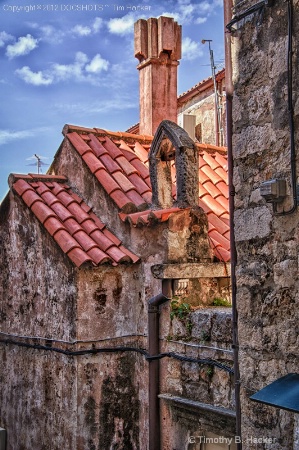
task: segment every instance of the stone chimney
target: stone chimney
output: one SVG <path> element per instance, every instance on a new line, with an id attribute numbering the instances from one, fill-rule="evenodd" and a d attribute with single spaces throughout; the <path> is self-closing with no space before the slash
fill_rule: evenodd
<path id="1" fill-rule="evenodd" d="M 141 19 L 135 23 L 135 57 L 140 61 L 138 66 L 140 81 L 140 134 L 153 135 L 161 122 L 166 119 L 177 123 L 177 68 L 181 54 L 181 26 L 176 23 L 173 18 L 165 17 L 151 18 L 147 20 Z"/>

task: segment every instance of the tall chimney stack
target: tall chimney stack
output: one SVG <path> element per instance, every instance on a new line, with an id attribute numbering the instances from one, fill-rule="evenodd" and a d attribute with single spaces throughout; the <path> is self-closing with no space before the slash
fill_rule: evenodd
<path id="1" fill-rule="evenodd" d="M 177 123 L 177 68 L 181 54 L 181 26 L 176 23 L 173 18 L 165 17 L 158 17 L 160 18 L 140 19 L 135 24 L 135 39 L 134 43 L 135 47 L 135 57 L 140 61 L 138 66 L 140 82 L 140 126 L 139 130 L 140 134 L 154 135 L 161 121 L 166 119 Z"/>

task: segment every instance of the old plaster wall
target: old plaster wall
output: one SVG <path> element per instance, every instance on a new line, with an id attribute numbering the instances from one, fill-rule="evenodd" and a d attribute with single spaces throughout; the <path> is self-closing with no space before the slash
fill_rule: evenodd
<path id="1" fill-rule="evenodd" d="M 75 338 L 76 294 L 75 271 L 56 245 L 42 228 L 39 223 L 19 198 L 10 192 L 1 207 L 1 282 L 0 303 L 1 313 L 0 318 L 1 332 L 17 336 L 0 335 L 1 340 L 10 339 L 23 343 L 38 344 L 50 346 L 54 345 L 50 340 L 38 339 L 27 339 L 19 336 L 38 336 L 50 339 L 71 340 Z M 76 445 L 76 363 L 63 355 L 2 343 L 0 349 L 1 354 L 0 363 L 0 416 L 1 426 L 7 430 L 7 450 L 28 450 L 34 448 L 50 450 L 63 448 L 73 450 Z"/>
<path id="2" fill-rule="evenodd" d="M 141 286 L 140 264 L 115 267 L 105 266 L 94 269 L 75 269 L 21 200 L 11 193 L 2 206 L 1 215 L 1 290 L 1 331 L 18 336 L 0 335 L 25 344 L 39 344 L 66 350 L 86 350 L 105 347 L 130 347 L 145 348 L 144 327 L 144 305 L 141 298 L 144 293 Z M 116 445 L 121 449 L 139 449 L 147 439 L 147 412 L 144 406 L 147 402 L 147 363 L 142 355 L 134 352 L 117 352 L 83 356 L 70 356 L 43 350 L 16 346 L 11 343 L 7 345 L 1 344 L 1 395 L 0 422 L 8 434 L 8 450 L 38 448 L 43 450 L 108 449 Z M 84 341 L 73 346 L 72 341 Z"/>
<path id="3" fill-rule="evenodd" d="M 111 448 L 128 449 L 139 449 L 144 448 L 142 442 L 147 441 L 147 411 L 144 406 L 147 402 L 147 393 L 148 365 L 143 355 L 132 352 L 101 353 L 92 357 L 79 357 L 78 363 L 78 448 L 86 449 L 107 450 Z M 129 266 L 107 267 L 94 270 L 82 270 L 79 275 L 78 294 L 78 340 L 94 340 L 94 347 L 123 347 L 146 348 L 146 343 L 144 323 L 144 304 L 142 300 L 143 292 L 141 281 L 140 264 L 135 266 Z M 81 348 L 85 348 L 87 344 L 81 344 Z"/>
<path id="4" fill-rule="evenodd" d="M 183 127 L 183 114 L 190 114 L 195 116 L 196 132 L 195 134 L 198 141 L 207 144 L 216 145 L 216 137 L 215 132 L 216 128 L 215 115 L 215 97 L 213 84 L 208 88 L 198 92 L 190 99 L 184 101 L 184 94 L 182 95 L 182 99 L 178 98 L 178 124 Z M 225 79 L 220 79 L 217 84 L 219 95 L 219 106 L 221 106 L 221 114 L 223 130 L 223 145 L 226 145 L 226 120 L 225 107 L 226 103 L 225 92 Z"/>
<path id="5" fill-rule="evenodd" d="M 278 208 L 279 212 L 290 210 L 292 203 L 290 180 L 290 137 L 287 88 L 288 4 L 293 3 L 294 13 L 293 38 L 293 97 L 296 150 L 298 154 L 299 95 L 298 86 L 295 82 L 298 76 L 299 1 L 291 2 L 273 2 L 273 6 L 267 7 L 262 22 L 258 24 L 256 14 L 236 24 L 237 31 L 232 34 L 234 96 L 233 101 L 233 141 L 235 200 L 236 211 L 234 216 L 237 252 L 237 297 L 239 320 L 241 391 L 243 449 L 248 450 L 253 448 L 251 438 L 271 438 L 275 441 L 254 444 L 256 449 L 292 449 L 296 426 L 293 414 L 271 407 L 256 404 L 249 400 L 249 396 L 281 376 L 298 371 L 299 356 L 298 317 L 298 254 L 299 244 L 298 227 L 299 217 L 298 210 L 289 215 L 275 215 L 271 206 L 260 195 L 261 182 L 275 178 L 287 179 L 287 198 Z M 237 6 L 237 13 L 255 3 L 248 1 Z"/>

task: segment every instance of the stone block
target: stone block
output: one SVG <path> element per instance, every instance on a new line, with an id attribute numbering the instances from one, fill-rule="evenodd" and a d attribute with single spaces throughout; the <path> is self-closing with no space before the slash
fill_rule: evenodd
<path id="1" fill-rule="evenodd" d="M 251 239 L 263 238 L 270 235 L 271 229 L 272 214 L 267 206 L 262 206 L 260 207 L 252 208 L 245 210 L 235 210 L 235 237 L 237 242 L 243 241 L 247 241 Z"/>

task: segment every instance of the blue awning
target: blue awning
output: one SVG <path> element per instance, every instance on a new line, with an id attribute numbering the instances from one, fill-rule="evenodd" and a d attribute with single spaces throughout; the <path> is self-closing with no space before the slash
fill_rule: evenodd
<path id="1" fill-rule="evenodd" d="M 298 413 L 299 411 L 299 374 L 292 373 L 278 379 L 265 387 L 250 397 L 251 400 L 268 405 L 291 411 Z"/>

